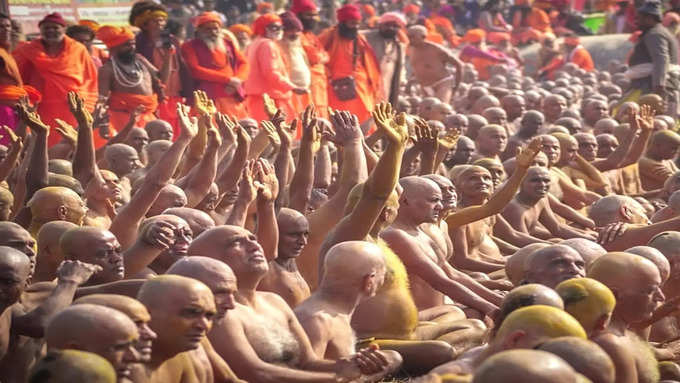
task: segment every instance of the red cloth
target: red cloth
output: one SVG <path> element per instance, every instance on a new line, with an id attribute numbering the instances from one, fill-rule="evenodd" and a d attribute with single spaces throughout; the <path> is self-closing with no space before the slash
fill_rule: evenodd
<path id="1" fill-rule="evenodd" d="M 360 9 L 355 5 L 351 4 L 347 4 L 337 10 L 336 14 L 338 22 L 342 22 L 354 20 L 355 21 L 361 21 L 362 17 Z"/>
<path id="2" fill-rule="evenodd" d="M 281 23 L 281 20 L 279 16 L 274 14 L 266 14 L 259 17 L 254 21 L 253 26 L 253 30 L 256 35 L 261 36 L 265 35 L 265 30 L 268 25 L 275 23 Z"/>
<path id="3" fill-rule="evenodd" d="M 66 26 L 67 24 L 63 17 L 60 13 L 56 12 L 54 12 L 45 16 L 38 24 L 38 26 L 40 26 L 44 23 L 48 22 L 57 24 L 62 26 Z"/>
<path id="4" fill-rule="evenodd" d="M 315 105 L 318 114 L 325 118 L 327 117 L 328 96 L 327 91 L 327 78 L 326 65 L 329 61 L 329 56 L 320 41 L 317 35 L 312 32 L 304 32 L 301 37 L 302 46 L 306 53 L 309 64 L 311 75 L 310 94 L 309 101 Z"/>
<path id="5" fill-rule="evenodd" d="M 145 95 L 116 92 L 112 91 L 109 98 L 109 119 L 111 128 L 116 131 L 122 130 L 129 120 L 130 115 L 134 109 L 141 105 L 145 107 L 144 111 L 137 119 L 136 127 L 143 128 L 146 123 L 156 119 L 155 113 L 158 107 L 158 102 L 155 94 L 149 95 Z M 105 140 L 95 137 L 95 147 L 101 147 L 105 142 Z"/>
<path id="6" fill-rule="evenodd" d="M 314 12 L 314 13 L 318 11 L 318 9 L 314 1 L 315 0 L 293 0 L 292 5 L 290 11 L 297 14 L 305 12 Z"/>
<path id="7" fill-rule="evenodd" d="M 134 34 L 129 28 L 124 26 L 122 27 L 112 26 L 110 25 L 106 25 L 99 28 L 96 34 L 99 39 L 110 49 L 125 43 L 135 38 Z"/>
<path id="8" fill-rule="evenodd" d="M 49 56 L 45 51 L 41 39 L 36 39 L 30 42 L 23 44 L 14 51 L 14 56 L 19 70 L 24 83 L 33 86 L 41 93 L 43 98 L 38 108 L 38 112 L 45 123 L 53 127 L 56 126 L 53 119 L 58 118 L 76 126 L 75 119 L 70 112 L 67 97 L 68 91 L 74 91 L 82 97 L 88 110 L 92 111 L 98 98 L 97 72 L 94 62 L 85 46 L 65 35 L 63 50 L 55 57 Z M 55 144 L 60 140 L 60 136 L 54 129 L 49 136 L 50 146 Z"/>
<path id="9" fill-rule="evenodd" d="M 215 22 L 222 26 L 222 22 L 220 16 L 215 12 L 204 12 L 193 18 L 192 22 L 193 28 L 198 28 L 203 24 L 211 22 Z"/>
<path id="10" fill-rule="evenodd" d="M 251 63 L 250 72 L 244 86 L 247 97 L 248 110 L 251 116 L 259 120 L 268 118 L 263 109 L 263 94 L 267 93 L 287 115 L 289 119 L 295 118 L 295 109 L 291 101 L 292 91 L 295 87 L 290 80 L 288 74 L 285 63 L 277 43 L 273 40 L 265 38 L 257 38 L 247 49 L 248 62 Z"/>

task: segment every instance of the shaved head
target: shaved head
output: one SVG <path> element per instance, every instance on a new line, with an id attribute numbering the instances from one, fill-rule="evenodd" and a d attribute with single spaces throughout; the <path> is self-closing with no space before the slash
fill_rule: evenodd
<path id="1" fill-rule="evenodd" d="M 63 220 L 71 222 L 81 226 L 87 210 L 83 201 L 78 194 L 69 188 L 58 186 L 50 186 L 38 190 L 28 202 L 27 206 L 31 209 L 32 217 L 31 231 L 37 232 L 42 224 L 52 221 Z"/>
<path id="2" fill-rule="evenodd" d="M 88 352 L 75 350 L 51 350 L 34 366 L 28 380 L 29 383 L 40 383 L 44 382 L 57 383 L 114 383 L 117 381 L 116 372 L 112 366 L 107 360 L 96 354 Z"/>
<path id="3" fill-rule="evenodd" d="M 539 350 L 546 351 L 556 355 L 565 361 L 579 373 L 590 379 L 594 383 L 614 383 L 616 376 L 615 367 L 613 362 L 607 353 L 600 346 L 593 342 L 575 337 L 563 337 L 550 340 L 539 346 Z"/>
<path id="4" fill-rule="evenodd" d="M 577 374 L 569 364 L 557 356 L 549 352 L 534 350 L 509 350 L 490 357 L 481 364 L 475 373 L 472 383 L 496 383 L 500 382 L 507 383 L 578 383 Z"/>
<path id="5" fill-rule="evenodd" d="M 190 227 L 194 236 L 197 236 L 206 230 L 215 226 L 215 222 L 211 216 L 203 211 L 197 209 L 185 207 L 175 207 L 164 210 L 162 214 L 174 215 L 183 219 Z"/>
<path id="6" fill-rule="evenodd" d="M 151 142 L 159 140 L 163 140 L 172 141 L 173 137 L 173 129 L 171 124 L 163 120 L 154 120 L 149 122 L 145 125 L 145 129 Z"/>
<path id="7" fill-rule="evenodd" d="M 510 281 L 516 286 L 520 285 L 525 276 L 525 263 L 527 258 L 536 251 L 550 245 L 541 243 L 534 243 L 523 247 L 506 259 L 505 270 L 506 275 Z"/>
<path id="8" fill-rule="evenodd" d="M 349 241 L 340 243 L 330 248 L 324 259 L 324 272 L 320 285 L 320 289 L 328 292 L 359 288 L 367 298 L 373 296 L 383 283 L 386 268 L 384 256 L 381 248 L 375 244 L 363 241 Z"/>
<path id="9" fill-rule="evenodd" d="M 656 265 L 659 271 L 662 281 L 665 282 L 669 278 L 671 270 L 670 269 L 671 267 L 669 261 L 666 257 L 663 252 L 654 247 L 648 246 L 636 246 L 625 250 L 626 254 L 627 253 L 638 255 L 649 260 Z"/>
<path id="10" fill-rule="evenodd" d="M 499 308 L 500 312 L 496 321 L 498 323 L 502 323 L 505 318 L 511 313 L 520 308 L 535 305 L 541 305 L 550 306 L 563 309 L 564 305 L 561 297 L 552 289 L 543 285 L 535 284 L 527 284 L 515 288 L 508 293 L 504 298 Z"/>
<path id="11" fill-rule="evenodd" d="M 23 253 L 16 249 L 5 246 L 0 246 L 0 276 L 2 276 L 3 282 L 0 286 L 0 310 L 4 310 L 15 303 L 18 302 L 27 284 L 31 271 L 31 263 L 28 257 Z"/>
<path id="12" fill-rule="evenodd" d="M 42 226 L 38 233 L 37 240 L 37 254 L 35 274 L 33 280 L 36 282 L 52 280 L 56 277 L 56 271 L 58 267 L 64 259 L 60 246 L 60 239 L 63 234 L 70 230 L 79 227 L 71 222 L 63 221 L 53 221 L 47 223 Z"/>
<path id="13" fill-rule="evenodd" d="M 585 276 L 585 263 L 577 251 L 568 246 L 560 245 L 553 245 L 540 249 L 533 253 L 525 260 L 526 282 L 543 284 L 549 287 L 553 288 L 563 281 L 573 278 L 581 277 Z"/>
<path id="14" fill-rule="evenodd" d="M 594 261 L 601 256 L 607 253 L 607 252 L 602 246 L 595 242 L 584 238 L 573 238 L 565 240 L 558 243 L 561 245 L 567 246 L 575 250 L 579 253 L 586 264 L 586 268 Z"/>
<path id="15" fill-rule="evenodd" d="M 575 317 L 589 334 L 599 330 L 603 330 L 608 324 L 616 303 L 614 295 L 608 287 L 596 280 L 589 278 L 573 278 L 560 283 L 555 289 L 564 301 L 566 311 Z"/>

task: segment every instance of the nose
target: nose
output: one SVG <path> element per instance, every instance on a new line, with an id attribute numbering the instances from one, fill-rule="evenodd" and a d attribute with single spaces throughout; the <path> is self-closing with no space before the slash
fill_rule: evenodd
<path id="1" fill-rule="evenodd" d="M 204 316 L 201 317 L 201 318 L 196 321 L 196 328 L 201 329 L 201 330 L 206 332 L 210 329 L 213 321 Z"/>
<path id="2" fill-rule="evenodd" d="M 157 338 L 157 334 L 146 324 L 145 324 L 141 327 L 140 332 L 140 337 L 144 340 L 154 340 Z"/>
<path id="3" fill-rule="evenodd" d="M 658 289 L 657 287 L 657 291 L 654 298 L 656 302 L 660 302 L 665 300 L 665 296 L 659 287 Z"/>
<path id="4" fill-rule="evenodd" d="M 225 299 L 224 303 L 224 307 L 228 309 L 226 310 L 231 310 L 235 308 L 235 298 L 233 294 L 229 294 L 229 296 Z"/>

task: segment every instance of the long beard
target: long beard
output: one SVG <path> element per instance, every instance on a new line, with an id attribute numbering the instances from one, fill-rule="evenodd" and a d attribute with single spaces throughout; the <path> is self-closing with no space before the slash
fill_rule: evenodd
<path id="1" fill-rule="evenodd" d="M 118 61 L 124 64 L 130 64 L 134 63 L 136 56 L 135 52 L 133 51 L 128 51 L 126 52 L 120 53 L 115 57 L 119 60 Z"/>
<path id="2" fill-rule="evenodd" d="M 215 39 L 201 39 L 211 51 L 227 52 L 226 51 L 226 47 L 223 39 L 222 38 L 219 38 Z"/>
<path id="3" fill-rule="evenodd" d="M 338 31 L 340 35 L 341 36 L 348 39 L 353 39 L 357 37 L 358 33 L 358 29 L 356 28 L 351 28 L 347 27 L 344 23 L 340 23 L 339 25 L 338 23 Z"/>

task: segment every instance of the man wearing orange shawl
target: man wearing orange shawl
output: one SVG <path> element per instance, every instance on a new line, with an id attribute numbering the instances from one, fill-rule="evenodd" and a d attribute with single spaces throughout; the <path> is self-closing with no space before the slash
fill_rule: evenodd
<path id="1" fill-rule="evenodd" d="M 307 56 L 301 42 L 302 23 L 292 12 L 288 11 L 280 14 L 284 33 L 282 38 L 279 42 L 279 46 L 291 81 L 296 87 L 300 88 L 309 89 L 311 82 L 311 72 L 309 68 Z M 293 94 L 293 104 L 298 114 L 302 112 L 310 102 L 309 93 L 304 94 Z M 298 132 L 301 137 L 301 129 Z"/>
<path id="2" fill-rule="evenodd" d="M 329 56 L 314 31 L 319 19 L 317 7 L 313 0 L 294 0 L 290 11 L 296 14 L 303 26 L 303 32 L 301 38 L 301 42 L 307 56 L 311 76 L 310 93 L 309 98 L 310 102 L 316 106 L 316 110 L 319 115 L 323 117 L 327 117 L 328 96 L 326 64 L 329 62 Z"/>
<path id="3" fill-rule="evenodd" d="M 485 40 L 487 35 L 483 29 L 472 29 L 467 31 L 462 40 L 466 45 L 462 50 L 459 57 L 461 61 L 471 63 L 475 68 L 478 74 L 480 80 L 488 80 L 490 76 L 489 70 L 492 66 L 500 64 L 510 64 L 513 62 L 509 58 L 500 52 L 487 49 Z"/>
<path id="4" fill-rule="evenodd" d="M 122 130 L 129 120 L 131 113 L 138 107 L 143 108 L 141 115 L 137 118 L 136 127 L 143 127 L 146 123 L 156 119 L 155 113 L 158 107 L 158 101 L 155 91 L 159 90 L 158 70 L 141 55 L 136 53 L 135 36 L 128 27 L 117 27 L 105 25 L 97 31 L 97 36 L 107 47 L 111 54 L 110 60 L 106 62 L 99 72 L 99 92 L 101 97 L 108 97 L 110 124 L 113 130 L 118 131 Z"/>
<path id="5" fill-rule="evenodd" d="M 461 39 L 456 32 L 452 22 L 450 21 L 453 16 L 453 8 L 449 5 L 444 5 L 436 12 L 432 12 L 429 19 L 434 25 L 436 29 L 449 44 L 452 47 L 456 47 L 461 43 Z"/>
<path id="6" fill-rule="evenodd" d="M 14 109 L 20 98 L 31 95 L 38 95 L 35 90 L 29 88 L 29 92 L 24 88 L 22 79 L 14 59 L 10 53 L 12 25 L 10 18 L 6 15 L 0 13 L 0 125 L 7 125 L 14 131 L 18 122 L 18 117 Z M 0 144 L 7 145 L 9 142 L 9 137 L 4 137 L 0 140 Z"/>
<path id="7" fill-rule="evenodd" d="M 564 48 L 566 51 L 567 62 L 570 62 L 575 64 L 582 69 L 589 72 L 594 70 L 594 64 L 592 58 L 590 54 L 580 43 L 580 38 L 576 35 L 571 35 L 565 36 L 564 43 Z"/>
<path id="8" fill-rule="evenodd" d="M 320 40 L 331 58 L 327 66 L 329 73 L 329 87 L 328 94 L 330 106 L 335 109 L 347 110 L 356 115 L 362 124 L 370 119 L 370 113 L 376 103 L 383 99 L 380 71 L 378 62 L 373 50 L 365 37 L 358 33 L 358 28 L 361 18 L 361 14 L 358 7 L 350 4 L 340 8 L 337 12 L 338 25 L 327 30 L 320 36 Z"/>
<path id="9" fill-rule="evenodd" d="M 532 42 L 541 41 L 544 36 L 553 34 L 548 14 L 544 11 L 536 7 L 532 6 L 534 0 L 517 0 L 511 10 L 511 17 L 513 29 L 512 34 L 513 44 L 526 44 Z"/>
<path id="10" fill-rule="evenodd" d="M 204 91 L 213 100 L 218 111 L 222 113 L 238 117 L 240 119 L 248 117 L 244 100 L 244 93 L 242 82 L 246 80 L 249 70 L 249 66 L 246 59 L 230 39 L 224 38 L 221 34 L 222 22 L 215 12 L 206 12 L 194 18 L 194 25 L 196 29 L 195 38 L 184 43 L 181 49 L 185 61 L 194 80 L 196 88 Z"/>
<path id="11" fill-rule="evenodd" d="M 378 18 L 376 14 L 375 8 L 370 4 L 362 4 L 360 9 L 362 14 L 362 29 L 372 29 L 377 26 Z"/>
<path id="12" fill-rule="evenodd" d="M 13 52 L 16 63 L 24 83 L 35 87 L 42 95 L 42 100 L 38 108 L 38 112 L 45 123 L 54 128 L 55 126 L 54 118 L 58 118 L 73 125 L 77 124 L 69 108 L 67 95 L 69 91 L 73 91 L 83 98 L 88 109 L 93 110 L 98 97 L 97 86 L 97 69 L 87 49 L 78 42 L 65 35 L 66 22 L 59 13 L 53 13 L 46 16 L 39 24 L 41 37 L 20 46 Z M 55 145 L 60 139 L 60 135 L 53 128 L 49 136 L 49 145 Z"/>
<path id="13" fill-rule="evenodd" d="M 309 93 L 307 89 L 297 87 L 290 81 L 284 60 L 277 42 L 282 38 L 282 22 L 278 15 L 269 13 L 259 17 L 255 21 L 253 27 L 256 38 L 247 49 L 248 60 L 251 65 L 249 76 L 245 83 L 248 110 L 251 117 L 257 120 L 264 120 L 268 118 L 264 109 L 264 93 L 268 94 L 273 100 L 278 108 L 286 114 L 289 120 L 296 117 L 296 110 L 293 104 L 292 93 L 301 94 Z"/>

